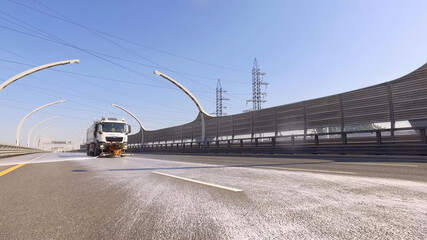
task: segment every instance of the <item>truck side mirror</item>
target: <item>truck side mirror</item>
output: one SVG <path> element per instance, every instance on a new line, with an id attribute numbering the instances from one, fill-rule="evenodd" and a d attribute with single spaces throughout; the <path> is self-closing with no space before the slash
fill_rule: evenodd
<path id="1" fill-rule="evenodd" d="M 128 133 L 131 133 L 131 125 L 127 125 L 128 127 Z"/>

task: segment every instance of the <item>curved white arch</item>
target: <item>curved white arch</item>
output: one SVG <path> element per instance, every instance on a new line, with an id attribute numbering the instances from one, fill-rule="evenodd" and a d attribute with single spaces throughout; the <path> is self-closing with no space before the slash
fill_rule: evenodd
<path id="1" fill-rule="evenodd" d="M 140 125 L 142 137 L 141 142 L 142 144 L 144 140 L 144 131 L 146 131 L 146 130 L 143 126 L 140 120 L 132 113 L 128 110 L 116 104 L 112 103 L 112 106 L 114 106 L 124 111 L 134 118 L 138 123 Z"/>
<path id="2" fill-rule="evenodd" d="M 75 59 L 73 60 L 69 60 L 51 63 L 36 67 L 23 72 L 12 77 L 7 80 L 0 85 L 0 92 L 6 87 L 17 80 L 35 72 L 52 67 L 60 65 L 63 65 L 75 63 L 79 63 L 79 59 Z"/>
<path id="3" fill-rule="evenodd" d="M 212 116 L 205 112 L 203 108 L 199 102 L 193 94 L 187 89 L 182 85 L 173 79 L 166 75 L 156 70 L 155 69 L 154 74 L 161 76 L 172 83 L 180 89 L 188 96 L 191 98 L 191 99 L 195 104 L 199 110 L 199 114 L 201 118 L 202 132 L 202 139 L 204 143 L 205 141 L 205 131 L 206 127 L 205 120 L 205 116 L 208 117 L 212 117 Z"/>
<path id="4" fill-rule="evenodd" d="M 27 139 L 27 147 L 30 147 L 30 141 L 31 135 L 34 129 L 43 124 L 44 123 L 48 122 L 49 121 L 60 117 L 61 116 L 56 116 L 51 118 L 50 118 L 40 122 L 31 129 L 28 134 Z"/>
<path id="5" fill-rule="evenodd" d="M 24 121 L 30 116 L 36 112 L 42 109 L 55 104 L 61 103 L 67 101 L 65 100 L 59 100 L 61 101 L 56 101 L 45 105 L 38 108 L 34 110 L 25 116 L 20 122 L 17 128 L 16 137 L 16 143 L 19 147 L 20 143 L 20 136 L 21 128 L 23 124 Z"/>
<path id="6" fill-rule="evenodd" d="M 179 88 L 188 96 L 189 96 L 196 105 L 200 112 L 207 116 L 212 116 L 207 113 L 206 113 L 201 105 L 194 95 L 187 89 L 179 83 L 173 79 L 166 75 L 156 70 L 153 73 L 160 76 L 166 79 L 175 85 Z"/>
<path id="7" fill-rule="evenodd" d="M 49 132 L 49 134 L 53 133 L 54 130 L 53 129 L 46 133 L 45 131 L 47 131 L 49 129 L 57 126 L 57 124 L 52 124 L 54 125 L 50 125 L 44 128 L 37 133 L 39 134 L 35 134 L 34 138 L 33 139 L 33 148 L 36 148 L 36 143 L 35 145 L 36 140 L 41 138 L 48 134 Z"/>
<path id="8" fill-rule="evenodd" d="M 48 138 L 53 136 L 51 135 L 55 133 L 55 131 L 53 128 L 52 130 L 46 133 L 42 136 L 39 137 L 38 140 L 37 148 L 40 149 L 41 149 L 40 147 L 40 143 L 42 139 L 46 140 Z"/>

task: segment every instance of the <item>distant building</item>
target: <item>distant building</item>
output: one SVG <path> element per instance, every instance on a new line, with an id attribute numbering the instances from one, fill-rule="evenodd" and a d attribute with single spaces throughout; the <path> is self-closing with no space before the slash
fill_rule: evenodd
<path id="1" fill-rule="evenodd" d="M 61 152 L 79 149 L 81 144 L 70 141 L 49 141 L 47 142 L 41 142 L 40 147 L 43 150 L 57 152 Z"/>

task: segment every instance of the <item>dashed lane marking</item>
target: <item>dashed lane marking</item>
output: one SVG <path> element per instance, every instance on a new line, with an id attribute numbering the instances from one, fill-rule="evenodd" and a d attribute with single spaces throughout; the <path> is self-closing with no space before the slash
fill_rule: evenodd
<path id="1" fill-rule="evenodd" d="M 161 175 L 165 176 L 182 180 L 187 181 L 204 185 L 214 187 L 231 191 L 236 192 L 242 192 L 243 190 L 238 189 L 224 186 L 210 183 L 200 181 L 187 178 L 185 178 L 177 176 L 164 173 L 158 172 L 152 172 L 155 174 Z"/>

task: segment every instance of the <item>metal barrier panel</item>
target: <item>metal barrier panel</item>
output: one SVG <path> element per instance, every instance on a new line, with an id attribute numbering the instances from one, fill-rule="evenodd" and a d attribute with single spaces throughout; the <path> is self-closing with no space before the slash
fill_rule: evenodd
<path id="1" fill-rule="evenodd" d="M 354 91 L 349 92 L 342 94 L 343 103 L 344 119 L 344 123 L 347 127 L 347 125 L 351 125 L 368 123 L 385 122 L 390 122 L 389 96 L 388 95 L 387 84 L 381 84 L 375 86 Z"/>
<path id="2" fill-rule="evenodd" d="M 238 115 L 233 115 L 233 122 L 234 136 L 235 138 L 244 135 L 252 135 L 252 112 L 246 112 L 248 113 L 236 114 Z"/>
<path id="3" fill-rule="evenodd" d="M 218 118 L 213 118 L 208 117 L 210 118 L 205 119 L 206 129 L 205 136 L 207 141 L 212 141 L 217 139 L 218 129 L 218 124 L 217 126 Z"/>
<path id="4" fill-rule="evenodd" d="M 193 123 L 193 141 L 194 141 L 198 142 L 203 141 L 202 136 L 202 126 L 200 118 L 198 117 Z"/>
<path id="5" fill-rule="evenodd" d="M 341 119 L 340 102 L 339 95 L 334 95 L 332 96 L 326 97 L 308 101 L 306 101 L 306 128 L 316 128 L 332 126 L 341 126 Z"/>
<path id="6" fill-rule="evenodd" d="M 144 134 L 144 141 L 148 143 L 153 143 L 158 141 L 158 137 L 155 135 L 158 135 L 158 131 L 146 131 Z"/>
<path id="7" fill-rule="evenodd" d="M 152 138 L 153 132 L 154 131 L 144 131 L 144 143 L 147 143 L 152 142 L 153 136 Z"/>
<path id="8" fill-rule="evenodd" d="M 181 126 L 175 126 L 177 127 L 172 127 L 169 129 L 170 137 L 169 141 L 178 142 L 180 142 L 182 138 L 181 131 Z"/>
<path id="9" fill-rule="evenodd" d="M 277 131 L 280 132 L 285 131 L 304 130 L 305 126 L 304 102 L 300 102 L 292 104 L 284 105 L 276 107 L 277 111 Z"/>
<path id="10" fill-rule="evenodd" d="M 423 119 L 427 119 L 427 65 L 425 65 L 413 73 L 396 80 L 391 83 L 391 88 L 393 103 L 395 118 L 396 121 L 407 120 Z"/>
<path id="11" fill-rule="evenodd" d="M 158 130 L 159 134 L 159 142 L 167 142 L 168 140 L 168 128 L 166 128 Z"/>
<path id="12" fill-rule="evenodd" d="M 263 109 L 258 111 L 254 111 L 253 114 L 253 133 L 256 134 L 271 133 L 275 133 L 276 131 L 276 109 L 274 108 L 266 108 L 268 109 Z"/>
<path id="13" fill-rule="evenodd" d="M 232 139 L 233 135 L 233 116 L 223 116 L 217 118 L 218 124 L 218 138 L 224 140 L 228 139 Z"/>
<path id="14" fill-rule="evenodd" d="M 183 141 L 185 142 L 189 141 L 193 141 L 193 130 L 192 123 L 190 123 L 182 125 L 182 133 Z"/>
<path id="15" fill-rule="evenodd" d="M 142 129 L 140 129 L 138 133 L 131 135 L 128 136 L 128 142 L 131 143 L 141 143 L 142 135 Z M 144 133 L 145 135 L 145 132 Z"/>
<path id="16" fill-rule="evenodd" d="M 175 134 L 174 127 L 169 127 L 168 129 L 167 127 L 166 138 L 166 142 L 168 143 L 172 143 L 175 139 Z"/>

